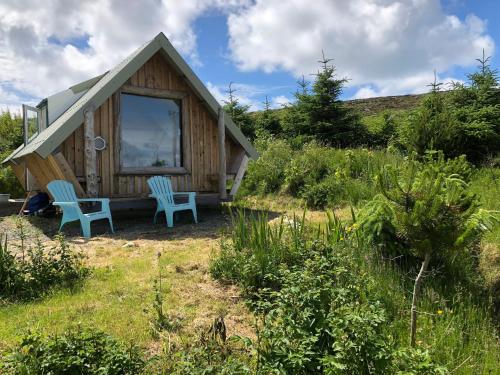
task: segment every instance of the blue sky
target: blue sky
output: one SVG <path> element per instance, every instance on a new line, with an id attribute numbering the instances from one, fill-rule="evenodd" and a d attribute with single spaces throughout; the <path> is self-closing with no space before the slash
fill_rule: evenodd
<path id="1" fill-rule="evenodd" d="M 333 58 L 340 76 L 347 76 L 350 80 L 343 94 L 344 99 L 426 92 L 436 69 L 439 80 L 446 83 L 456 80 L 465 80 L 466 73 L 474 69 L 483 48 L 491 55 L 494 68 L 500 65 L 495 56 L 496 42 L 500 37 L 500 1 L 496 0 L 280 0 L 149 0 L 134 2 L 89 0 L 84 2 L 76 1 L 54 0 L 40 7 L 36 0 L 3 0 L 0 5 L 0 108 L 16 109 L 24 102 L 31 103 L 109 69 L 143 43 L 163 31 L 219 101 L 224 99 L 229 82 L 233 82 L 240 101 L 258 110 L 267 95 L 275 108 L 292 99 L 302 73 L 308 81 L 318 68 L 317 62 L 323 48 L 328 58 Z"/>
<path id="2" fill-rule="evenodd" d="M 212 83 L 222 88 L 227 86 L 228 82 L 233 82 L 260 87 L 263 92 L 256 95 L 256 101 L 263 102 L 266 94 L 270 97 L 283 95 L 293 101 L 293 93 L 297 87 L 297 77 L 285 70 L 268 73 L 258 70 L 241 72 L 228 57 L 228 29 L 226 16 L 220 12 L 213 12 L 198 19 L 194 25 L 198 40 L 198 49 L 199 59 L 203 62 L 201 66 L 193 66 L 195 71 L 203 81 Z M 442 2 L 443 9 L 448 13 L 456 15 L 463 20 L 471 13 L 486 21 L 488 34 L 492 37 L 494 41 L 500 40 L 500 23 L 498 19 L 500 15 L 500 0 L 449 0 Z M 443 76 L 449 76 L 461 80 L 467 80 L 466 75 L 474 69 L 474 61 L 469 67 L 455 66 L 442 72 Z M 355 94 L 358 87 L 348 87 L 344 90 L 343 99 L 349 99 Z M 494 55 L 490 57 L 493 68 L 498 68 L 500 64 Z M 331 53 L 326 57 L 335 58 L 335 54 Z M 311 72 L 303 71 L 306 78 Z M 318 60 L 322 51 L 318 51 Z M 412 93 L 408 91 L 397 94 Z"/>

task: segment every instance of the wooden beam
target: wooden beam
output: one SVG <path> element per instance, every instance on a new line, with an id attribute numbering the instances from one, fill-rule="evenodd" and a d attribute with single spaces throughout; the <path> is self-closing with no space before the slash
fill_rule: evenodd
<path id="1" fill-rule="evenodd" d="M 226 183 L 226 167 L 225 132 L 225 128 L 224 109 L 220 106 L 218 116 L 218 137 L 219 159 L 219 182 L 218 180 L 220 200 L 221 199 L 223 200 L 227 198 Z"/>
<path id="2" fill-rule="evenodd" d="M 59 173 L 63 176 L 63 179 L 67 181 L 72 183 L 75 189 L 77 195 L 84 198 L 86 194 L 74 173 L 69 164 L 62 153 L 57 153 L 48 157 L 49 162 L 53 164 L 55 169 L 57 168 Z"/>
<path id="3" fill-rule="evenodd" d="M 98 194 L 97 171 L 97 159 L 95 147 L 94 124 L 94 109 L 91 105 L 84 110 L 84 127 L 85 161 L 86 190 L 89 197 L 96 197 Z"/>
<path id="4" fill-rule="evenodd" d="M 181 99 L 185 98 L 188 94 L 187 92 L 165 89 L 161 89 L 142 87 L 128 85 L 124 85 L 121 89 L 122 92 L 125 93 L 140 95 L 155 97 L 170 99 Z"/>
<path id="5" fill-rule="evenodd" d="M 231 190 L 230 195 L 234 197 L 236 194 L 241 184 L 242 180 L 247 168 L 249 160 L 249 157 L 245 154 L 242 159 L 241 163 L 236 176 Z"/>

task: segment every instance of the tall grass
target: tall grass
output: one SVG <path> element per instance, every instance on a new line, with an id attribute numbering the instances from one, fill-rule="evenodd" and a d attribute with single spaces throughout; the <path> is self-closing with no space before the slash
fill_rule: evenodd
<path id="1" fill-rule="evenodd" d="M 467 277 L 456 277 L 456 272 L 476 272 L 474 268 L 452 269 L 438 262 L 434 263 L 424 282 L 419 312 L 421 317 L 418 335 L 417 350 L 419 354 L 406 352 L 409 334 L 409 313 L 411 302 L 411 290 L 418 265 L 409 257 L 386 258 L 378 251 L 369 246 L 358 234 L 356 224 L 343 222 L 330 214 L 326 223 L 318 228 L 309 226 L 303 218 L 285 219 L 269 222 L 266 216 L 246 216 L 242 211 L 235 215 L 234 227 L 224 240 L 219 253 L 212 258 L 211 269 L 213 276 L 234 282 L 253 292 L 268 288 L 280 293 L 282 287 L 291 288 L 287 274 L 299 272 L 292 280 L 296 279 L 297 285 L 292 287 L 301 289 L 301 271 L 317 261 L 318 249 L 331 249 L 332 254 L 343 254 L 346 260 L 330 264 L 335 269 L 342 269 L 346 267 L 356 280 L 363 280 L 365 298 L 374 303 L 379 303 L 385 313 L 384 330 L 388 335 L 384 340 L 394 343 L 394 363 L 409 357 L 411 363 L 417 363 L 420 354 L 428 352 L 428 359 L 446 368 L 454 374 L 494 374 L 500 361 L 500 343 L 492 316 L 492 301 L 471 283 L 465 282 Z M 416 370 L 410 373 L 434 373 Z M 332 288 L 340 287 L 340 283 L 333 283 Z M 311 321 L 324 318 L 311 316 Z M 272 315 L 273 304 L 267 306 Z M 312 298 L 323 298 L 321 293 Z M 252 270 L 250 278 L 247 270 Z M 286 298 L 298 298 L 290 295 Z"/>
<path id="2" fill-rule="evenodd" d="M 238 282 L 249 292 L 266 287 L 277 288 L 275 276 L 278 272 L 282 264 L 290 265 L 295 264 L 299 261 L 303 245 L 304 217 L 300 218 L 294 216 L 291 220 L 282 217 L 276 225 L 268 225 L 268 218 L 266 214 L 248 215 L 242 210 L 238 210 L 232 217 L 233 227 L 229 234 L 221 240 L 221 251 L 211 260 L 210 271 L 213 276 L 218 279 L 231 282 Z"/>

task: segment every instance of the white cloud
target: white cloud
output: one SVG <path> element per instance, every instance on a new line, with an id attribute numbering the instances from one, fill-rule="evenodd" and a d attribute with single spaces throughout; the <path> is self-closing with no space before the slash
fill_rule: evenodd
<path id="1" fill-rule="evenodd" d="M 0 4 L 0 83 L 11 87 L 24 95 L 38 99 L 68 87 L 75 83 L 108 70 L 136 48 L 162 31 L 167 35 L 177 49 L 195 63 L 199 61 L 196 52 L 196 36 L 192 26 L 197 17 L 210 9 L 228 12 L 247 4 L 249 0 L 192 0 L 188 1 L 166 0 L 125 1 L 115 0 L 90 1 L 70 0 L 57 0 L 44 2 L 42 6 L 38 0 L 3 0 Z"/>
<path id="2" fill-rule="evenodd" d="M 272 107 L 274 109 L 281 108 L 286 105 L 291 103 L 291 99 L 290 99 L 283 95 L 279 95 L 279 96 L 272 97 L 270 101 L 271 105 L 271 109 Z"/>
<path id="3" fill-rule="evenodd" d="M 314 72 L 318 69 L 317 61 L 323 49 L 328 57 L 333 57 L 340 75 L 350 77 L 350 86 L 363 86 L 359 95 L 371 95 L 375 93 L 406 93 L 425 90 L 434 69 L 442 73 L 455 66 L 469 66 L 475 63 L 474 59 L 479 56 L 484 48 L 487 54 L 494 54 L 494 41 L 486 32 L 486 22 L 473 15 L 469 15 L 463 20 L 444 11 L 439 0 L 352 0 L 348 1 L 314 0 L 257 0 L 251 5 L 230 15 L 228 19 L 231 57 L 243 71 L 260 70 L 271 72 L 284 69 L 297 76 Z"/>

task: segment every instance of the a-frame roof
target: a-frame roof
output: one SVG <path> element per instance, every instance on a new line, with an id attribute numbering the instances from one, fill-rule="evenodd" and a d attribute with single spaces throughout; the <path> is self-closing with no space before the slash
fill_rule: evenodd
<path id="1" fill-rule="evenodd" d="M 12 153 L 3 163 L 20 158 L 29 154 L 36 153 L 45 159 L 69 136 L 84 122 L 83 110 L 90 106 L 97 108 L 115 92 L 143 65 L 156 53 L 160 52 L 173 67 L 177 69 L 197 95 L 203 100 L 211 113 L 217 117 L 221 106 L 176 50 L 164 34 L 160 32 L 154 39 L 144 44 L 115 67 L 102 76 L 80 97 L 48 127 L 42 131 L 26 146 L 22 146 Z M 242 146 L 249 157 L 257 159 L 258 155 L 255 149 L 228 115 L 224 116 L 226 129 L 231 137 Z"/>

